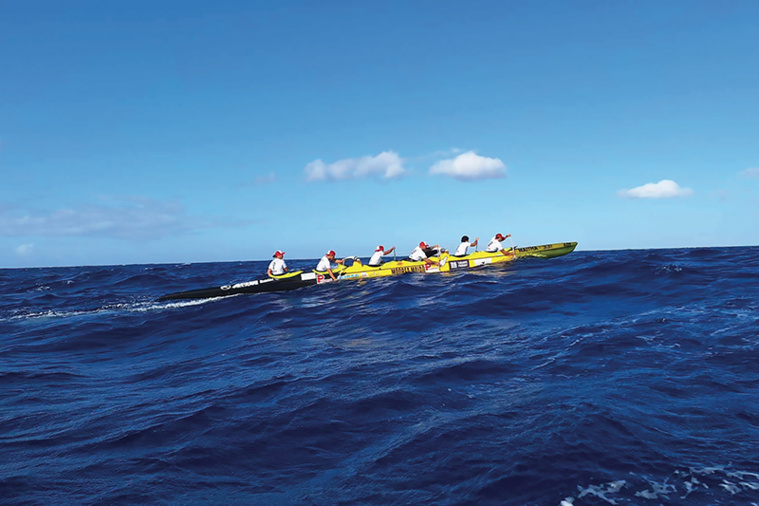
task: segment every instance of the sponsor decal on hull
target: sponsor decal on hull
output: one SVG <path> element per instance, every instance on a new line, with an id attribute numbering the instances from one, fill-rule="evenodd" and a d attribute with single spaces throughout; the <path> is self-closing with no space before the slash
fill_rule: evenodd
<path id="1" fill-rule="evenodd" d="M 525 247 L 517 248 L 519 252 L 537 252 L 550 250 L 563 248 L 567 248 L 572 247 L 573 243 L 568 242 L 560 245 L 555 244 Z"/>
<path id="2" fill-rule="evenodd" d="M 467 260 L 454 260 L 456 261 L 451 261 L 449 262 L 449 266 L 451 270 L 461 269 L 465 269 L 469 268 L 469 261 Z"/>
<path id="3" fill-rule="evenodd" d="M 258 280 L 246 282 L 239 283 L 232 285 L 225 285 L 220 287 L 221 289 L 226 291 L 232 289 L 237 289 L 244 288 L 261 284 L 274 281 L 274 279 L 266 279 L 264 280 Z"/>
<path id="4" fill-rule="evenodd" d="M 425 270 L 425 265 L 415 265 L 411 266 L 406 266 L 402 267 L 392 268 L 391 271 L 393 275 L 397 275 L 409 273 L 424 273 L 426 269 Z"/>
<path id="5" fill-rule="evenodd" d="M 344 274 L 340 277 L 343 279 L 351 279 L 364 278 L 368 278 L 370 277 L 370 273 L 366 272 L 360 272 L 358 273 Z"/>

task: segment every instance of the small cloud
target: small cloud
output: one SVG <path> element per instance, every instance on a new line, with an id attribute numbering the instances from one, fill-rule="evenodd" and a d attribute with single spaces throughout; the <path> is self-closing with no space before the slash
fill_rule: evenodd
<path id="1" fill-rule="evenodd" d="M 268 175 L 264 176 L 259 176 L 254 179 L 254 184 L 258 185 L 262 185 L 272 183 L 276 181 L 276 177 L 274 173 L 270 172 Z"/>
<path id="2" fill-rule="evenodd" d="M 444 150 L 440 150 L 417 156 L 406 159 L 411 160 L 415 162 L 422 163 L 430 163 L 430 160 L 434 161 L 439 160 L 443 158 L 447 158 L 454 157 L 464 152 L 464 150 L 459 148 L 454 147 L 449 149 Z"/>
<path id="3" fill-rule="evenodd" d="M 306 166 L 307 181 L 318 181 L 323 180 L 332 181 L 354 179 L 361 179 L 369 177 L 381 177 L 385 179 L 392 179 L 402 176 L 405 172 L 403 165 L 403 159 L 396 153 L 392 151 L 385 151 L 376 156 L 365 156 L 360 158 L 340 160 L 331 164 L 326 164 L 320 159 L 315 160 Z"/>
<path id="4" fill-rule="evenodd" d="M 214 221 L 187 216 L 179 204 L 172 202 L 163 202 L 141 197 L 130 196 L 117 198 L 100 197 L 101 204 L 51 210 L 0 209 L 0 235 L 21 237 L 42 236 L 96 236 L 135 240 L 150 239 L 183 234 L 195 230 L 218 225 Z"/>
<path id="5" fill-rule="evenodd" d="M 749 168 L 741 172 L 741 174 L 744 178 L 755 179 L 759 178 L 759 167 L 755 168 Z"/>
<path id="6" fill-rule="evenodd" d="M 25 243 L 27 244 L 22 244 L 16 247 L 15 250 L 16 255 L 24 257 L 28 256 L 32 254 L 34 250 L 34 243 Z"/>
<path id="7" fill-rule="evenodd" d="M 671 180 L 662 180 L 657 183 L 650 183 L 634 188 L 627 190 L 620 190 L 618 193 L 619 196 L 625 198 L 669 198 L 689 196 L 693 194 L 693 190 L 689 188 L 682 188 L 675 182 Z"/>
<path id="8" fill-rule="evenodd" d="M 434 152 L 431 156 L 438 158 L 443 157 L 445 157 L 457 155 L 464 152 L 464 150 L 459 148 L 453 148 Z"/>
<path id="9" fill-rule="evenodd" d="M 460 155 L 455 158 L 440 161 L 434 164 L 430 169 L 429 174 L 444 174 L 460 180 L 470 181 L 494 178 L 501 178 L 506 177 L 506 167 L 500 159 L 480 156 L 473 151 L 469 151 Z"/>
<path id="10" fill-rule="evenodd" d="M 266 185 L 275 183 L 277 179 L 275 173 L 271 172 L 266 175 L 260 175 L 255 177 L 251 180 L 244 181 L 237 184 L 237 186 L 242 187 L 254 187 Z"/>

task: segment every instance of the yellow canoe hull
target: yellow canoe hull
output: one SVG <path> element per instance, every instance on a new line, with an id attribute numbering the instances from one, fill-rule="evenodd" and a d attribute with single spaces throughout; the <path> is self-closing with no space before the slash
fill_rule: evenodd
<path id="1" fill-rule="evenodd" d="M 342 268 L 340 274 L 341 279 L 368 279 L 412 273 L 436 273 L 477 268 L 488 265 L 506 263 L 518 258 L 531 257 L 551 258 L 571 253 L 577 246 L 577 242 L 567 242 L 507 250 L 505 254 L 499 251 L 494 253 L 480 251 L 461 257 L 457 257 L 444 253 L 432 259 L 439 261 L 437 265 L 427 265 L 422 261 L 418 262 L 405 260 L 399 260 L 387 262 L 378 267 L 365 266 L 359 261 L 354 261 L 353 265 Z"/>

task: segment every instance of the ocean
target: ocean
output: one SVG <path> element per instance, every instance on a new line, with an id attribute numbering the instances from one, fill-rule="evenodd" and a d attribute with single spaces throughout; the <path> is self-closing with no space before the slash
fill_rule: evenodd
<path id="1" fill-rule="evenodd" d="M 320 285 L 288 292 L 244 295 L 201 301 L 156 302 L 163 294 L 265 277 L 267 262 L 244 262 L 0 270 L 0 504 L 470 504 L 579 506 L 605 504 L 759 504 L 759 247 L 577 252 L 555 259 L 521 259 L 504 266 L 451 274 L 421 274 Z M 287 261 L 290 268 L 311 268 L 315 261 Z"/>

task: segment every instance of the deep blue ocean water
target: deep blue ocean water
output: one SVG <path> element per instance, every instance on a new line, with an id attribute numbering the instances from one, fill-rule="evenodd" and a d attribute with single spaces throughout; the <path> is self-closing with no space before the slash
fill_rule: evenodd
<path id="1" fill-rule="evenodd" d="M 523 259 L 506 266 L 452 274 L 416 274 L 362 282 L 348 281 L 280 293 L 245 295 L 205 301 L 155 302 L 160 294 L 261 278 L 268 262 L 120 266 L 0 270 L 0 504 L 549 504 L 759 504 L 759 247 L 573 253 L 553 260 Z M 287 261 L 290 267 L 310 267 L 312 262 Z"/>

